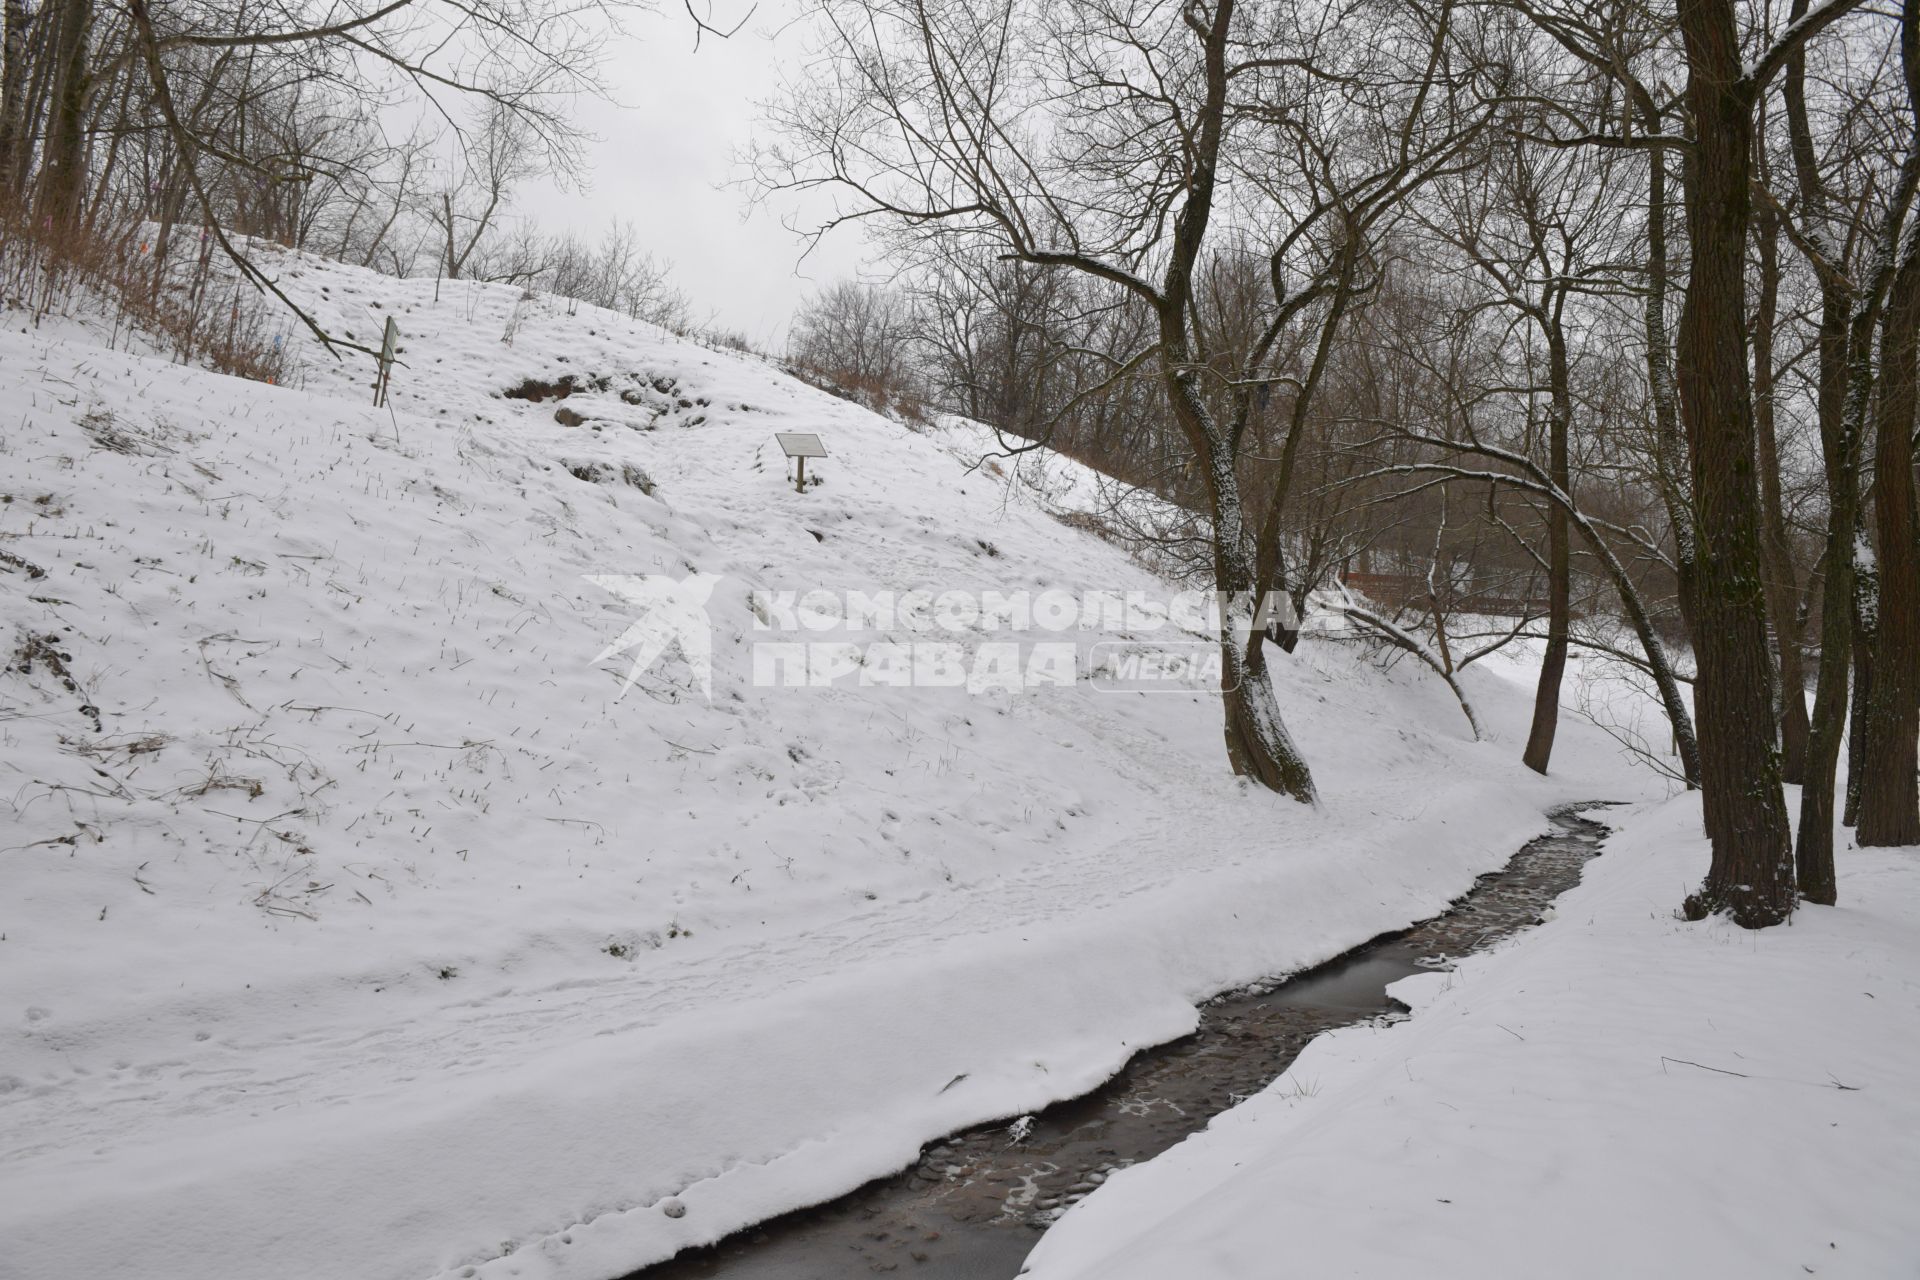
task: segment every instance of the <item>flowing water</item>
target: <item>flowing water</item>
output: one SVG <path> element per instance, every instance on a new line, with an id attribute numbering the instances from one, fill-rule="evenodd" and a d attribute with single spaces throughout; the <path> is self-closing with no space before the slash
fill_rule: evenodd
<path id="1" fill-rule="evenodd" d="M 1045 1227 L 1115 1170 L 1157 1154 L 1202 1128 L 1215 1115 L 1279 1078 L 1314 1035 L 1335 1028 L 1404 1014 L 1385 986 L 1424 969 L 1448 968 L 1456 958 L 1537 923 L 1551 901 L 1578 881 L 1582 865 L 1597 853 L 1606 828 L 1577 814 L 1576 805 L 1551 812 L 1552 831 L 1526 844 L 1502 870 L 1484 876 L 1447 912 L 1404 932 L 1381 937 L 1322 965 L 1282 980 L 1223 994 L 1204 1004 L 1195 1033 L 1138 1055 L 1096 1091 L 1029 1117 L 963 1131 L 928 1147 L 913 1166 L 826 1204 L 789 1214 L 635 1274 L 628 1280 L 836 1280 L 896 1272 L 923 1280 L 1012 1280 Z"/>

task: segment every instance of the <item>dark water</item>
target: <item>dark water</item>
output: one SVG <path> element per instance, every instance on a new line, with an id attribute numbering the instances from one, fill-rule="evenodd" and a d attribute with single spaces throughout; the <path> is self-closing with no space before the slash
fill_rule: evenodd
<path id="1" fill-rule="evenodd" d="M 1199 1029 L 1186 1038 L 1139 1054 L 1101 1089 L 1033 1116 L 1017 1141 L 1007 1122 L 964 1131 L 928 1147 L 914 1166 L 825 1205 L 798 1211 L 636 1274 L 627 1280 L 830 1280 L 898 1272 L 924 1280 L 1012 1280 L 1043 1229 L 1114 1170 L 1160 1153 L 1282 1074 L 1313 1036 L 1328 1029 L 1400 1016 L 1405 1010 L 1385 994 L 1386 985 L 1424 969 L 1450 967 L 1454 959 L 1536 923 L 1551 901 L 1575 883 L 1608 829 L 1567 808 L 1549 815 L 1553 831 L 1530 842 L 1501 870 L 1483 877 L 1446 913 L 1400 934 L 1388 935 L 1289 979 L 1224 994 L 1202 1006 Z"/>

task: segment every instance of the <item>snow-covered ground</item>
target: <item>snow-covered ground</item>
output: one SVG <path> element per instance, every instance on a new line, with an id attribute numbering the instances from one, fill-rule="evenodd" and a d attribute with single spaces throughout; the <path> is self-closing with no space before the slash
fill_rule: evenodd
<path id="1" fill-rule="evenodd" d="M 369 407 L 370 368 L 308 351 L 301 385 L 270 388 L 115 348 L 101 326 L 0 313 L 0 613 L 9 660 L 0 693 L 0 1277 L 608 1277 L 898 1167 L 934 1135 L 1085 1091 L 1138 1048 L 1188 1031 L 1198 997 L 1315 962 L 1438 909 L 1543 827 L 1541 810 L 1567 798 L 1645 799 L 1665 785 L 1569 715 L 1551 779 L 1520 767 L 1532 673 L 1505 654 L 1466 674 L 1489 737 L 1476 744 L 1445 687 L 1407 662 L 1383 672 L 1356 647 L 1317 638 L 1276 659 L 1279 698 L 1325 797 L 1317 811 L 1238 785 L 1226 772 L 1215 696 L 1093 689 L 768 688 L 754 682 L 755 590 L 1165 590 L 1113 547 L 1050 515 L 1045 497 L 963 461 L 954 430 L 918 433 L 802 386 L 762 361 L 681 341 L 643 324 L 489 285 L 413 283 L 289 256 L 274 269 L 329 324 L 367 343 L 393 313 L 404 337 L 389 410 Z M 588 575 L 713 575 L 711 699 L 681 656 L 652 667 L 623 698 L 627 656 L 600 658 L 636 613 Z M 819 431 L 832 454 L 805 495 L 788 482 L 774 430 Z M 508 388 L 572 374 L 581 389 L 560 402 L 502 398 Z"/>
<path id="2" fill-rule="evenodd" d="M 1673 907 L 1707 868 L 1697 801 L 1691 796 L 1605 820 L 1620 827 L 1548 924 L 1446 972 L 1407 978 L 1390 989 L 1415 1010 L 1405 1024 L 1345 1029 L 1317 1038 L 1274 1085 L 1158 1159 L 1116 1175 L 1048 1232 L 1030 1261 L 1032 1280 L 1196 1280 L 1269 1276 L 1444 1277 L 1892 1277 L 1920 1274 L 1920 935 L 1920 850 L 1853 850 L 1841 834 L 1839 906 L 1802 908 L 1790 926 L 1749 933 L 1724 922 L 1679 923 Z"/>

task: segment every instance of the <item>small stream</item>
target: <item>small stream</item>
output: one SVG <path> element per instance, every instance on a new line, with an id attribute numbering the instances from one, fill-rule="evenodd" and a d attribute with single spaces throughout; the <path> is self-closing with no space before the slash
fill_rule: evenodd
<path id="1" fill-rule="evenodd" d="M 929 1146 L 913 1166 L 824 1205 L 799 1210 L 635 1274 L 627 1280 L 835 1280 L 896 1272 L 925 1280 L 1013 1280 L 1043 1230 L 1113 1171 L 1161 1153 L 1282 1074 L 1313 1036 L 1329 1029 L 1404 1015 L 1385 986 L 1422 970 L 1450 967 L 1456 958 L 1538 923 L 1551 901 L 1578 881 L 1584 862 L 1596 855 L 1608 828 L 1578 815 L 1585 804 L 1550 812 L 1552 831 L 1526 844 L 1503 869 L 1482 877 L 1448 912 L 1400 933 L 1385 935 L 1309 971 L 1218 996 L 1201 1007 L 1199 1028 L 1186 1038 L 1141 1052 L 1100 1089 L 1032 1116 L 1018 1142 L 1006 1121 L 961 1132 Z"/>

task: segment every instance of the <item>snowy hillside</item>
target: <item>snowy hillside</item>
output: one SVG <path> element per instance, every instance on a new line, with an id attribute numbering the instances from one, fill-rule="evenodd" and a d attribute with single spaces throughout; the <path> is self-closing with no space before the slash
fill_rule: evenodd
<path id="1" fill-rule="evenodd" d="M 1658 780 L 1628 770 L 1606 738 L 1567 717 L 1551 780 L 1520 768 L 1531 673 L 1487 663 L 1466 677 L 1492 740 L 1475 744 L 1444 686 L 1325 640 L 1276 659 L 1279 698 L 1322 786 L 1319 811 L 1240 786 L 1227 774 L 1214 696 L 1065 688 L 771 688 L 755 681 L 756 591 L 1144 591 L 1166 587 L 963 452 L 969 438 L 919 434 L 794 382 L 761 360 L 687 343 L 641 323 L 496 286 L 415 282 L 288 256 L 275 269 L 327 325 L 370 344 L 391 314 L 403 333 L 389 410 L 370 407 L 371 364 L 308 351 L 298 389 L 235 380 L 113 347 L 104 329 L 0 313 L 0 608 L 9 658 L 0 698 L 0 1276 L 409 1280 L 441 1275 L 608 1277 L 896 1167 L 934 1135 L 1082 1092 L 1142 1046 L 1185 1032 L 1197 997 L 1302 966 L 1433 911 L 1511 853 L 1557 800 L 1644 796 Z M 589 576 L 713 574 L 711 698 L 682 654 L 649 668 L 625 694 L 631 655 L 608 655 L 638 611 Z M 774 431 L 821 433 L 820 485 L 795 493 Z M 506 395 L 571 379 L 564 399 Z"/>

